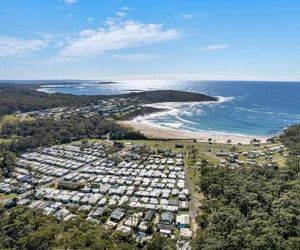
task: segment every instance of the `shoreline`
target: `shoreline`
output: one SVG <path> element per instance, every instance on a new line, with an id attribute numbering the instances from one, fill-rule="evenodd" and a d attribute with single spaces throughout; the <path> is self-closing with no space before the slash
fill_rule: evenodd
<path id="1" fill-rule="evenodd" d="M 163 128 L 152 125 L 146 124 L 141 122 L 137 122 L 132 120 L 125 121 L 119 121 L 120 124 L 137 130 L 146 136 L 150 139 L 195 139 L 203 142 L 207 142 L 210 137 L 214 143 L 224 143 L 226 144 L 228 140 L 231 140 L 231 144 L 250 144 L 250 142 L 253 138 L 260 139 L 261 143 L 265 143 L 269 137 L 259 136 L 247 136 L 231 134 L 220 133 L 205 131 L 200 131 L 196 132 L 180 130 L 175 129 Z"/>

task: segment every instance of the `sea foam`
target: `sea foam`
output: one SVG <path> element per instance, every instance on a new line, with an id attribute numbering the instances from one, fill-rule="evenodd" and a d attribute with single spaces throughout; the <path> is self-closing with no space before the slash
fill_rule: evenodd
<path id="1" fill-rule="evenodd" d="M 218 101 L 194 102 L 172 102 L 149 104 L 145 104 L 144 106 L 152 107 L 157 108 L 164 109 L 164 111 L 161 111 L 142 116 L 139 116 L 133 119 L 133 121 L 147 124 L 152 125 L 157 127 L 161 127 L 175 129 L 173 128 L 179 129 L 184 127 L 184 131 L 198 131 L 195 127 L 198 123 L 191 120 L 193 116 L 195 115 L 200 116 L 203 114 L 203 106 L 207 105 L 211 106 L 212 105 L 218 105 L 222 103 L 232 101 L 235 97 L 229 97 L 217 96 Z M 191 119 L 188 119 L 189 116 Z"/>

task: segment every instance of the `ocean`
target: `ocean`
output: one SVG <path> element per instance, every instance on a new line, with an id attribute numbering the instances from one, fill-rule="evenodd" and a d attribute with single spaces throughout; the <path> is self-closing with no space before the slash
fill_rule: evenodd
<path id="1" fill-rule="evenodd" d="M 91 81 L 80 84 L 45 86 L 43 90 L 50 93 L 66 93 L 78 95 L 107 95 L 125 93 L 132 91 L 152 90 L 163 89 L 172 89 L 203 93 L 209 95 L 219 97 L 219 102 L 195 103 L 173 103 L 155 104 L 154 107 L 160 107 L 167 108 L 168 111 L 158 113 L 143 117 L 138 117 L 134 120 L 141 122 L 161 127 L 189 131 L 205 131 L 230 134 L 258 136 L 270 136 L 278 134 L 286 127 L 293 124 L 300 123 L 300 83 L 286 82 L 254 82 L 232 81 L 130 81 L 113 84 L 98 84 Z"/>

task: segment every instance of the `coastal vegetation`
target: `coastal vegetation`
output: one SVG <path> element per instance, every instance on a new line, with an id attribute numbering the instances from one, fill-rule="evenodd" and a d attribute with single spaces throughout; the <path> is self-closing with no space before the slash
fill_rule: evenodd
<path id="1" fill-rule="evenodd" d="M 213 101 L 217 101 L 217 98 L 197 93 L 169 90 L 161 90 L 141 92 L 135 92 L 127 94 L 117 95 L 90 95 L 92 96 L 52 93 L 52 94 L 39 91 L 40 85 L 36 84 L 28 84 L 24 85 L 18 84 L 0 84 L 0 118 L 8 114 L 13 114 L 17 112 L 27 112 L 62 107 L 77 107 L 87 105 L 92 105 L 96 103 L 100 100 L 106 100 L 114 98 L 121 98 L 130 99 L 133 104 L 145 104 L 165 102 L 192 102 Z M 157 111 L 153 109 L 152 112 Z M 148 113 L 149 109 L 147 109 Z"/>
<path id="2" fill-rule="evenodd" d="M 134 98 L 144 103 L 152 103 L 171 102 L 195 102 L 212 101 L 216 101 L 219 99 L 218 98 L 202 94 L 190 92 L 174 90 L 156 90 L 154 91 L 135 92 L 123 95 L 123 97 L 128 98 Z"/>
<path id="3" fill-rule="evenodd" d="M 300 202 L 299 194 L 300 190 L 300 157 L 299 145 L 300 126 L 294 126 L 285 131 L 281 137 L 281 141 L 288 147 L 290 152 L 289 159 L 284 167 L 279 168 L 275 165 L 266 165 L 262 167 L 256 166 L 231 169 L 224 167 L 215 167 L 209 164 L 203 165 L 199 171 L 200 177 L 199 187 L 204 195 L 203 205 L 197 218 L 197 222 L 199 227 L 197 234 L 193 241 L 193 249 L 299 249 L 300 245 L 300 216 L 299 212 Z"/>
<path id="4" fill-rule="evenodd" d="M 136 242 L 132 235 L 113 231 L 102 227 L 79 216 L 77 216 L 71 220 L 67 221 L 60 221 L 53 216 L 43 214 L 42 210 L 26 208 L 26 207 L 19 206 L 8 211 L 0 209 L 0 249 L 34 249 L 38 250 L 55 249 L 106 249 L 110 250 L 117 249 L 127 250 L 136 249 L 154 250 L 165 249 L 175 249 L 174 244 L 160 235 L 156 235 L 146 244 L 140 244 Z"/>
<path id="5" fill-rule="evenodd" d="M 202 196 L 199 213 L 196 218 L 198 229 L 192 243 L 193 249 L 299 249 L 300 219 L 299 212 L 300 200 L 298 196 L 300 179 L 299 174 L 300 167 L 299 154 L 299 141 L 300 126 L 294 126 L 284 132 L 280 138 L 281 142 L 288 147 L 290 154 L 287 162 L 282 168 L 275 165 L 255 166 L 247 166 L 231 169 L 227 167 L 217 167 L 212 159 L 214 154 L 220 150 L 229 151 L 235 151 L 252 150 L 258 147 L 254 145 L 234 145 L 209 143 L 198 143 L 192 140 L 138 140 L 134 143 L 146 144 L 155 151 L 167 149 L 177 153 L 184 152 L 187 156 L 187 160 L 194 191 L 199 191 Z M 175 249 L 174 243 L 170 240 L 159 235 L 155 235 L 150 241 L 144 244 L 137 243 L 130 235 L 114 233 L 100 226 L 84 220 L 79 216 L 73 221 L 59 222 L 53 217 L 44 215 L 38 210 L 33 210 L 22 207 L 18 207 L 11 210 L 2 211 L 0 222 L 1 232 L 1 248 L 22 249 L 55 249 L 59 247 L 65 249 L 122 249 L 159 249 L 163 245 L 165 249 Z M 20 133 L 21 126 L 16 126 L 10 131 L 18 136 L 28 136 L 24 131 Z M 201 168 L 193 168 L 197 161 L 202 161 Z M 124 142 L 132 140 L 120 140 Z"/>
<path id="6" fill-rule="evenodd" d="M 240 161 L 247 162 L 242 152 L 277 146 L 275 138 L 268 144 L 232 145 L 230 140 L 227 144 L 217 144 L 210 140 L 200 143 L 195 140 L 149 140 L 141 133 L 122 126 L 112 119 L 128 119 L 141 114 L 157 112 L 156 108 L 144 106 L 138 111 L 121 114 L 116 117 L 107 118 L 98 114 L 87 118 L 79 114 L 69 116 L 34 118 L 13 113 L 19 111 L 23 112 L 65 106 L 87 105 L 99 100 L 100 96 L 78 96 L 58 94 L 49 94 L 36 91 L 36 86 L 9 86 L 3 85 L 0 92 L 0 114 L 2 118 L 0 134 L 0 159 L 1 175 L 9 178 L 14 166 L 15 154 L 39 147 L 72 142 L 83 139 L 83 145 L 88 139 L 97 140 L 111 139 L 146 144 L 155 152 L 167 151 L 184 154 L 188 173 L 198 212 L 196 219 L 198 229 L 192 243 L 193 249 L 300 249 L 300 197 L 300 125 L 292 126 L 284 131 L 278 140 L 287 147 L 288 157 L 275 153 L 271 162 L 264 157 L 257 157 L 257 164 L 232 167 L 218 164 L 223 160 L 215 154 L 226 152 L 237 153 Z M 175 249 L 174 242 L 157 234 L 146 244 L 137 243 L 132 236 L 108 230 L 78 216 L 72 221 L 58 221 L 55 217 L 45 215 L 39 210 L 34 210 L 20 206 L 9 210 L 0 209 L 0 249 L 7 249 L 163 249 Z M 153 91 L 149 92 L 134 93 L 113 97 L 131 98 L 133 103 L 145 104 L 168 101 L 203 101 L 216 101 L 216 99 L 203 95 L 178 91 Z"/>
<path id="7" fill-rule="evenodd" d="M 40 85 L 36 85 L 4 84 L 0 84 L 0 117 L 8 114 L 12 114 L 18 112 L 27 112 L 52 108 L 68 106 L 72 106 L 89 104 L 98 100 L 100 97 L 90 96 L 79 96 L 64 94 L 50 94 L 38 91 L 36 90 Z"/>
<path id="8" fill-rule="evenodd" d="M 46 146 L 55 144 L 66 143 L 85 138 L 106 138 L 108 137 L 112 139 L 144 139 L 145 137 L 139 133 L 123 127 L 112 120 L 106 119 L 100 116 L 94 116 L 87 119 L 78 115 L 76 115 L 69 117 L 65 117 L 60 119 L 48 118 L 43 118 L 34 120 L 13 122 L 14 123 L 3 123 L 0 134 L 2 138 L 14 138 L 8 143 L 2 143 L 2 147 L 14 152 L 18 152 L 42 146 Z"/>
<path id="9" fill-rule="evenodd" d="M 299 188 L 299 151 L 291 150 L 299 145 L 298 133 L 300 132 L 300 126 L 285 131 L 281 137 L 281 141 L 286 144 L 292 153 L 287 159 L 294 164 L 288 163 L 283 167 L 272 166 L 254 167 L 245 166 L 240 168 L 231 169 L 227 167 L 216 167 L 213 161 L 205 160 L 206 155 L 212 155 L 222 149 L 226 151 L 234 150 L 232 145 L 222 144 L 198 143 L 192 140 L 138 140 L 134 143 L 149 145 L 155 151 L 167 149 L 177 153 L 184 152 L 187 156 L 188 166 L 194 190 L 201 192 L 202 196 L 200 211 L 196 219 L 198 226 L 198 230 L 192 243 L 193 249 L 297 249 L 299 245 L 299 224 L 300 220 L 298 210 L 300 203 L 298 196 Z M 2 211 L 0 222 L 2 238 L 0 240 L 2 248 L 21 249 L 55 249 L 59 247 L 63 249 L 102 249 L 102 245 L 106 249 L 161 249 L 162 244 L 167 249 L 175 249 L 174 243 L 167 238 L 157 235 L 144 245 L 136 242 L 130 235 L 115 233 L 83 219 L 79 216 L 73 221 L 59 222 L 53 217 L 44 215 L 38 210 L 33 210 L 22 207 L 18 207 L 11 210 Z M 256 149 L 255 145 L 236 145 L 235 151 Z M 202 160 L 201 169 L 193 167 L 196 162 Z M 120 140 L 124 142 L 131 142 L 131 140 Z M 27 219 L 32 216 L 36 219 Z M 94 235 L 93 239 L 88 235 Z"/>
<path id="10" fill-rule="evenodd" d="M 165 111 L 166 109 L 159 108 L 147 106 L 141 106 L 140 109 L 132 111 L 133 112 L 127 112 L 116 115 L 113 116 L 113 119 L 118 120 L 129 120 L 134 118 L 138 116 L 144 116 L 152 113 Z"/>

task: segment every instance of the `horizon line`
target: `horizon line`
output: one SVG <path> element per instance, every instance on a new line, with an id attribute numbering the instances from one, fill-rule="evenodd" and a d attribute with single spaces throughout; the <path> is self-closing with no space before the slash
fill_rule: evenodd
<path id="1" fill-rule="evenodd" d="M 73 78 L 45 78 L 43 79 L 0 79 L 0 83 L 11 82 L 23 82 L 28 81 L 26 82 L 35 81 L 90 81 L 109 82 L 113 82 L 120 83 L 128 81 L 172 81 L 176 82 L 185 81 L 193 82 L 197 81 L 208 82 L 283 82 L 300 83 L 300 79 L 298 80 L 286 80 L 282 79 L 278 80 L 274 80 L 270 79 L 266 80 L 262 79 L 231 79 L 159 79 L 155 78 L 151 79 L 152 78 L 138 79 L 124 79 L 120 80 L 106 79 L 95 79 Z"/>

